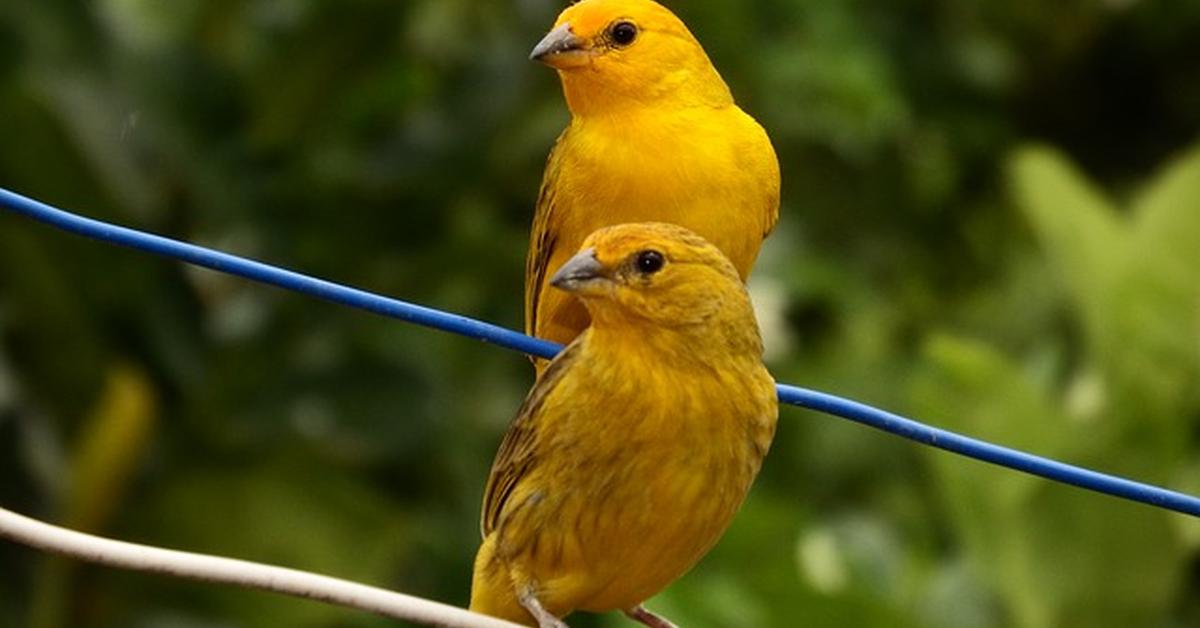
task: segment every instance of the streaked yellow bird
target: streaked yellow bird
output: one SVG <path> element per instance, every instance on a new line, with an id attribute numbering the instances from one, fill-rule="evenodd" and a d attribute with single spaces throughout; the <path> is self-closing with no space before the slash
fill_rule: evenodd
<path id="1" fill-rule="evenodd" d="M 747 494 L 773 438 L 778 412 L 774 381 L 762 363 L 763 348 L 751 303 L 736 268 L 715 246 L 682 227 L 657 222 L 612 226 L 592 234 L 550 280 L 551 285 L 579 298 L 591 317 L 591 326 L 553 360 L 531 390 L 503 440 L 487 482 L 482 511 L 483 540 L 474 565 L 471 610 L 545 628 L 565 626 L 558 618 L 577 610 L 600 612 L 618 610 L 649 626 L 666 627 L 673 625 L 643 608 L 643 603 L 684 573 L 716 543 Z"/>
<path id="2" fill-rule="evenodd" d="M 549 156 L 534 218 L 526 270 L 526 333 L 566 344 L 587 326 L 587 312 L 572 294 L 550 290 L 547 279 L 575 252 L 588 234 L 601 227 L 628 222 L 659 221 L 683 225 L 709 240 L 729 258 L 743 280 L 749 275 L 763 239 L 777 223 L 781 179 L 776 155 L 763 128 L 736 105 L 730 91 L 701 46 L 681 20 L 664 7 L 649 0 L 583 0 L 563 11 L 552 30 L 535 48 L 530 57 L 558 70 L 572 120 Z"/>

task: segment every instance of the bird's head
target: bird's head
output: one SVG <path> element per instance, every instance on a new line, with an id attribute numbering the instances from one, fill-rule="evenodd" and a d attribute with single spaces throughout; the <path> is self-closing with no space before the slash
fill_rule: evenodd
<path id="1" fill-rule="evenodd" d="M 552 30 L 532 49 L 531 58 L 559 70 L 569 107 L 577 115 L 615 109 L 632 104 L 671 101 L 719 106 L 733 102 L 729 91 L 702 48 L 683 22 L 666 8 L 650 0 L 583 0 L 562 11 Z"/>
<path id="2" fill-rule="evenodd" d="M 732 334 L 758 346 L 758 331 L 749 297 L 735 268 L 719 249 L 688 229 L 667 223 L 630 223 L 599 229 L 585 240 L 580 251 L 560 268 L 551 280 L 551 285 L 579 296 L 592 316 L 593 326 L 624 330 L 647 326 L 686 332 L 690 335 Z"/>

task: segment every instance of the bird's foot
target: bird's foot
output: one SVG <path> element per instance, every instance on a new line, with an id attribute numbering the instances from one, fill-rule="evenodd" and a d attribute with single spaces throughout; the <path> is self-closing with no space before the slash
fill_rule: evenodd
<path id="1" fill-rule="evenodd" d="M 678 628 L 675 624 L 664 618 L 648 610 L 644 606 L 640 605 L 631 609 L 625 611 L 625 614 L 632 619 L 651 628 Z"/>
<path id="2" fill-rule="evenodd" d="M 533 617 L 537 621 L 539 628 L 570 628 L 567 624 L 555 616 L 545 609 L 535 595 L 531 592 L 527 592 L 519 596 L 519 602 Z"/>

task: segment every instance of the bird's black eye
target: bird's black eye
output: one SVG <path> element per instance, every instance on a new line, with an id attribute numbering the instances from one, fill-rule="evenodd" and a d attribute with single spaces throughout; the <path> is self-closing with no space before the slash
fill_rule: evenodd
<path id="1" fill-rule="evenodd" d="M 609 32 L 612 41 L 619 46 L 628 46 L 636 39 L 638 32 L 636 25 L 627 21 L 619 21 L 612 25 Z"/>
<path id="2" fill-rule="evenodd" d="M 654 250 L 646 250 L 638 253 L 635 260 L 636 267 L 640 273 L 647 275 L 652 274 L 658 271 L 664 266 L 665 260 L 663 254 Z"/>

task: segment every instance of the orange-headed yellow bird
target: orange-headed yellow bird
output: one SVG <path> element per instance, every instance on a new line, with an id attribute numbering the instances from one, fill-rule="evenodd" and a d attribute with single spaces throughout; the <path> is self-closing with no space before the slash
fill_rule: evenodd
<path id="1" fill-rule="evenodd" d="M 559 267 L 550 284 L 579 298 L 591 316 L 591 326 L 554 359 L 535 384 L 503 439 L 487 483 L 482 511 L 483 542 L 476 558 L 471 597 L 471 610 L 545 628 L 564 626 L 558 619 L 578 609 L 596 612 L 619 610 L 649 626 L 672 626 L 644 608 L 642 603 L 684 573 L 714 545 L 747 494 L 773 438 L 778 413 L 774 382 L 761 361 L 763 349 L 751 304 L 736 267 L 715 247 L 683 227 L 661 223 L 620 224 L 591 234 L 576 255 Z"/>
<path id="2" fill-rule="evenodd" d="M 588 325 L 587 312 L 570 293 L 550 291 L 547 281 L 591 232 L 602 227 L 626 222 L 659 221 L 683 225 L 709 240 L 729 258 L 743 280 L 749 275 L 764 237 L 772 230 L 778 218 L 780 179 L 777 157 L 763 128 L 735 104 L 730 91 L 695 38 L 674 14 L 651 0 L 583 0 L 561 12 L 555 26 L 535 48 L 530 57 L 558 70 L 572 119 L 549 157 L 534 218 L 526 271 L 526 333 L 562 343 L 569 342 Z"/>

